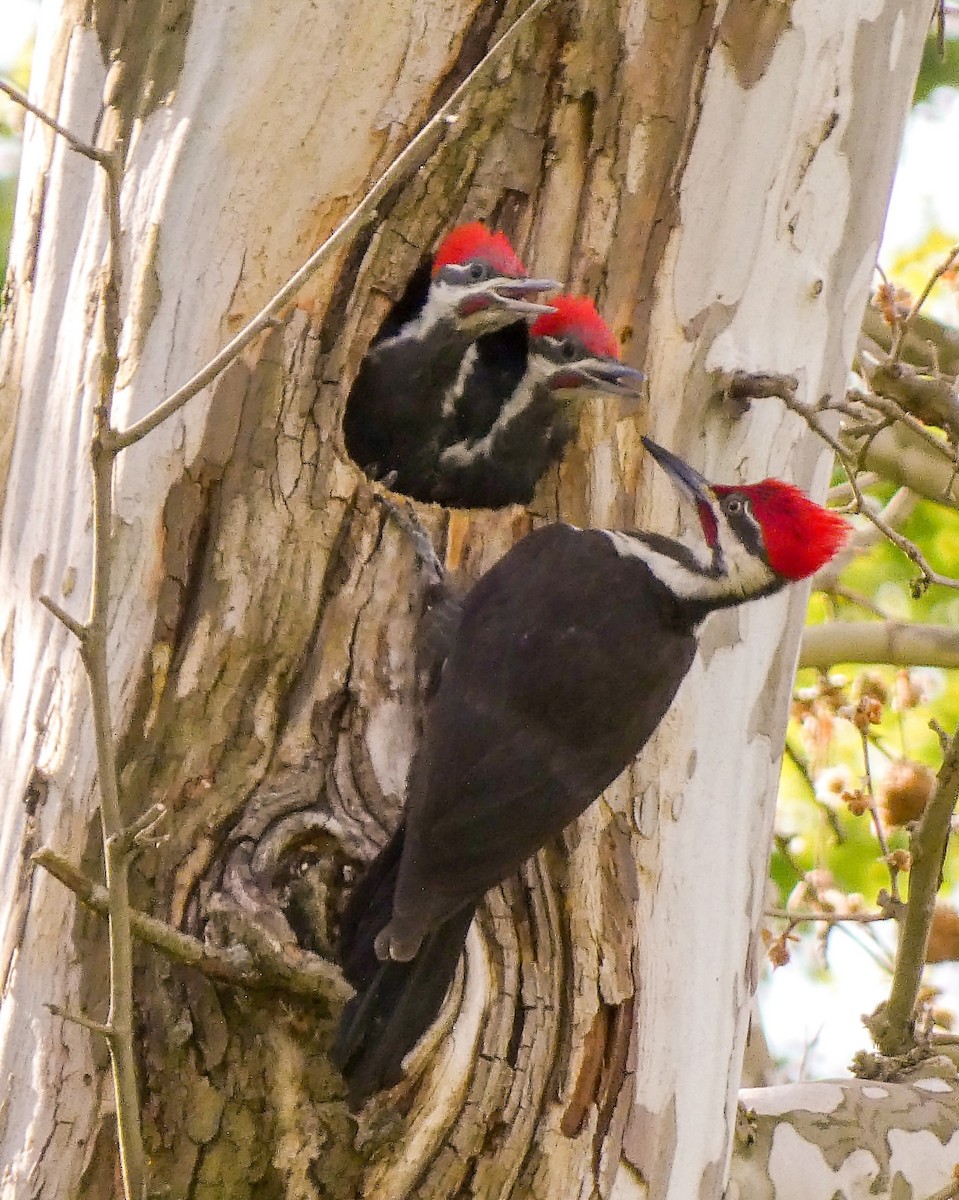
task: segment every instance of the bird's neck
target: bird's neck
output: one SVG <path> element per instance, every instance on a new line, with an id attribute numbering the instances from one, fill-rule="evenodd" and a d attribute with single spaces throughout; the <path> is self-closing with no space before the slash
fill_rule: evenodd
<path id="1" fill-rule="evenodd" d="M 401 342 L 418 345 L 424 354 L 430 353 L 431 348 L 448 346 L 462 353 L 475 338 L 463 332 L 449 306 L 440 303 L 430 291 L 422 308 L 408 319 L 396 332 L 379 343 L 378 348 L 384 349 Z"/>
<path id="2" fill-rule="evenodd" d="M 703 544 L 694 547 L 664 536 L 647 532 L 606 530 L 606 534 L 620 555 L 641 560 L 653 576 L 680 601 L 690 605 L 704 616 L 711 610 L 730 606 L 777 592 L 786 583 L 763 560 L 747 553 L 742 546 L 718 543 L 715 551 Z"/>

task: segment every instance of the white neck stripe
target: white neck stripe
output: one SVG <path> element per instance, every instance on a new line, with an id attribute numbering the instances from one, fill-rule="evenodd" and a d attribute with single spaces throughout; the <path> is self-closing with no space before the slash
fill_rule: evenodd
<path id="1" fill-rule="evenodd" d="M 691 565 L 678 558 L 658 550 L 641 538 L 622 531 L 602 530 L 621 556 L 638 558 L 666 588 L 682 600 L 708 602 L 733 597 L 747 598 L 767 591 L 779 580 L 764 561 L 749 553 L 728 527 L 720 521 L 721 566 L 717 569 L 711 556 L 707 561 L 698 549 L 684 546 L 691 557 Z"/>

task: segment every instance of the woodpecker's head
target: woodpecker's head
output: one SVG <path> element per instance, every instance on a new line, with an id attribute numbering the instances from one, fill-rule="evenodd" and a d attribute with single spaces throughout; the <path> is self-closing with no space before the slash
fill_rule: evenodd
<path id="1" fill-rule="evenodd" d="M 560 295 L 550 299 L 552 311 L 538 317 L 530 330 L 529 360 L 531 368 L 541 382 L 555 394 L 564 398 L 580 397 L 589 392 L 639 397 L 644 377 L 643 373 L 618 361 L 620 352 L 616 339 L 597 311 L 592 300 L 584 296 Z"/>
<path id="2" fill-rule="evenodd" d="M 686 579 L 670 581 L 670 586 L 686 598 L 723 603 L 773 592 L 785 584 L 811 576 L 841 548 L 850 530 L 847 522 L 839 515 L 810 500 L 800 489 L 782 480 L 768 479 L 753 485 L 712 485 L 683 461 L 644 436 L 643 443 L 681 495 L 695 506 L 710 557 L 709 562 L 677 561 L 676 570 Z"/>
<path id="3" fill-rule="evenodd" d="M 424 317 L 429 324 L 441 319 L 451 319 L 460 331 L 474 337 L 500 329 L 528 315 L 551 313 L 551 306 L 533 301 L 532 296 L 561 286 L 554 280 L 531 278 L 503 232 L 491 232 L 483 223 L 475 222 L 457 227 L 443 239 L 433 259 L 430 286 Z"/>

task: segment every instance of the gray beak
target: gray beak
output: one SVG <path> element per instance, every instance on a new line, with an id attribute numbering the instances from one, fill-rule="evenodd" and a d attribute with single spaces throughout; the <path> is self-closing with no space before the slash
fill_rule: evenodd
<path id="1" fill-rule="evenodd" d="M 557 290 L 562 286 L 558 281 L 547 279 L 535 279 L 529 278 L 519 279 L 500 277 L 490 281 L 484 289 L 483 294 L 492 305 L 526 315 L 539 315 L 556 311 L 551 306 L 533 301 L 530 297 L 542 292 Z"/>
<path id="2" fill-rule="evenodd" d="M 681 498 L 693 504 L 699 520 L 702 534 L 713 555 L 713 570 L 718 573 L 726 570 L 719 539 L 719 501 L 706 479 L 681 459 L 645 436 L 641 440 L 649 453 L 663 469 Z"/>
<path id="3" fill-rule="evenodd" d="M 548 382 L 548 387 L 555 392 L 576 394 L 582 392 L 616 396 L 620 399 L 618 419 L 628 417 L 637 411 L 643 398 L 642 385 L 645 379 L 643 372 L 623 364 L 616 359 L 596 357 L 555 366 Z"/>
<path id="4" fill-rule="evenodd" d="M 587 385 L 600 392 L 623 396 L 640 397 L 642 385 L 646 378 L 642 371 L 628 366 L 614 359 L 596 359 L 588 360 L 577 364 L 577 368 L 583 375 Z"/>
<path id="5" fill-rule="evenodd" d="M 641 440 L 646 449 L 663 469 L 679 494 L 685 499 L 697 504 L 705 504 L 711 511 L 716 504 L 716 497 L 705 478 L 677 456 L 660 446 L 647 436 L 643 436 Z"/>

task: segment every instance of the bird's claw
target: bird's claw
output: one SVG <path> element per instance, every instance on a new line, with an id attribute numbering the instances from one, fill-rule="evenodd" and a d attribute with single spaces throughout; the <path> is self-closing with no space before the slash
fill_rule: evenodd
<path id="1" fill-rule="evenodd" d="M 433 546 L 429 533 L 417 515 L 412 505 L 408 502 L 400 504 L 378 491 L 374 491 L 374 496 L 377 501 L 389 514 L 410 540 L 415 554 L 422 567 L 432 576 L 434 582 L 441 583 L 445 576 L 445 570 Z"/>

